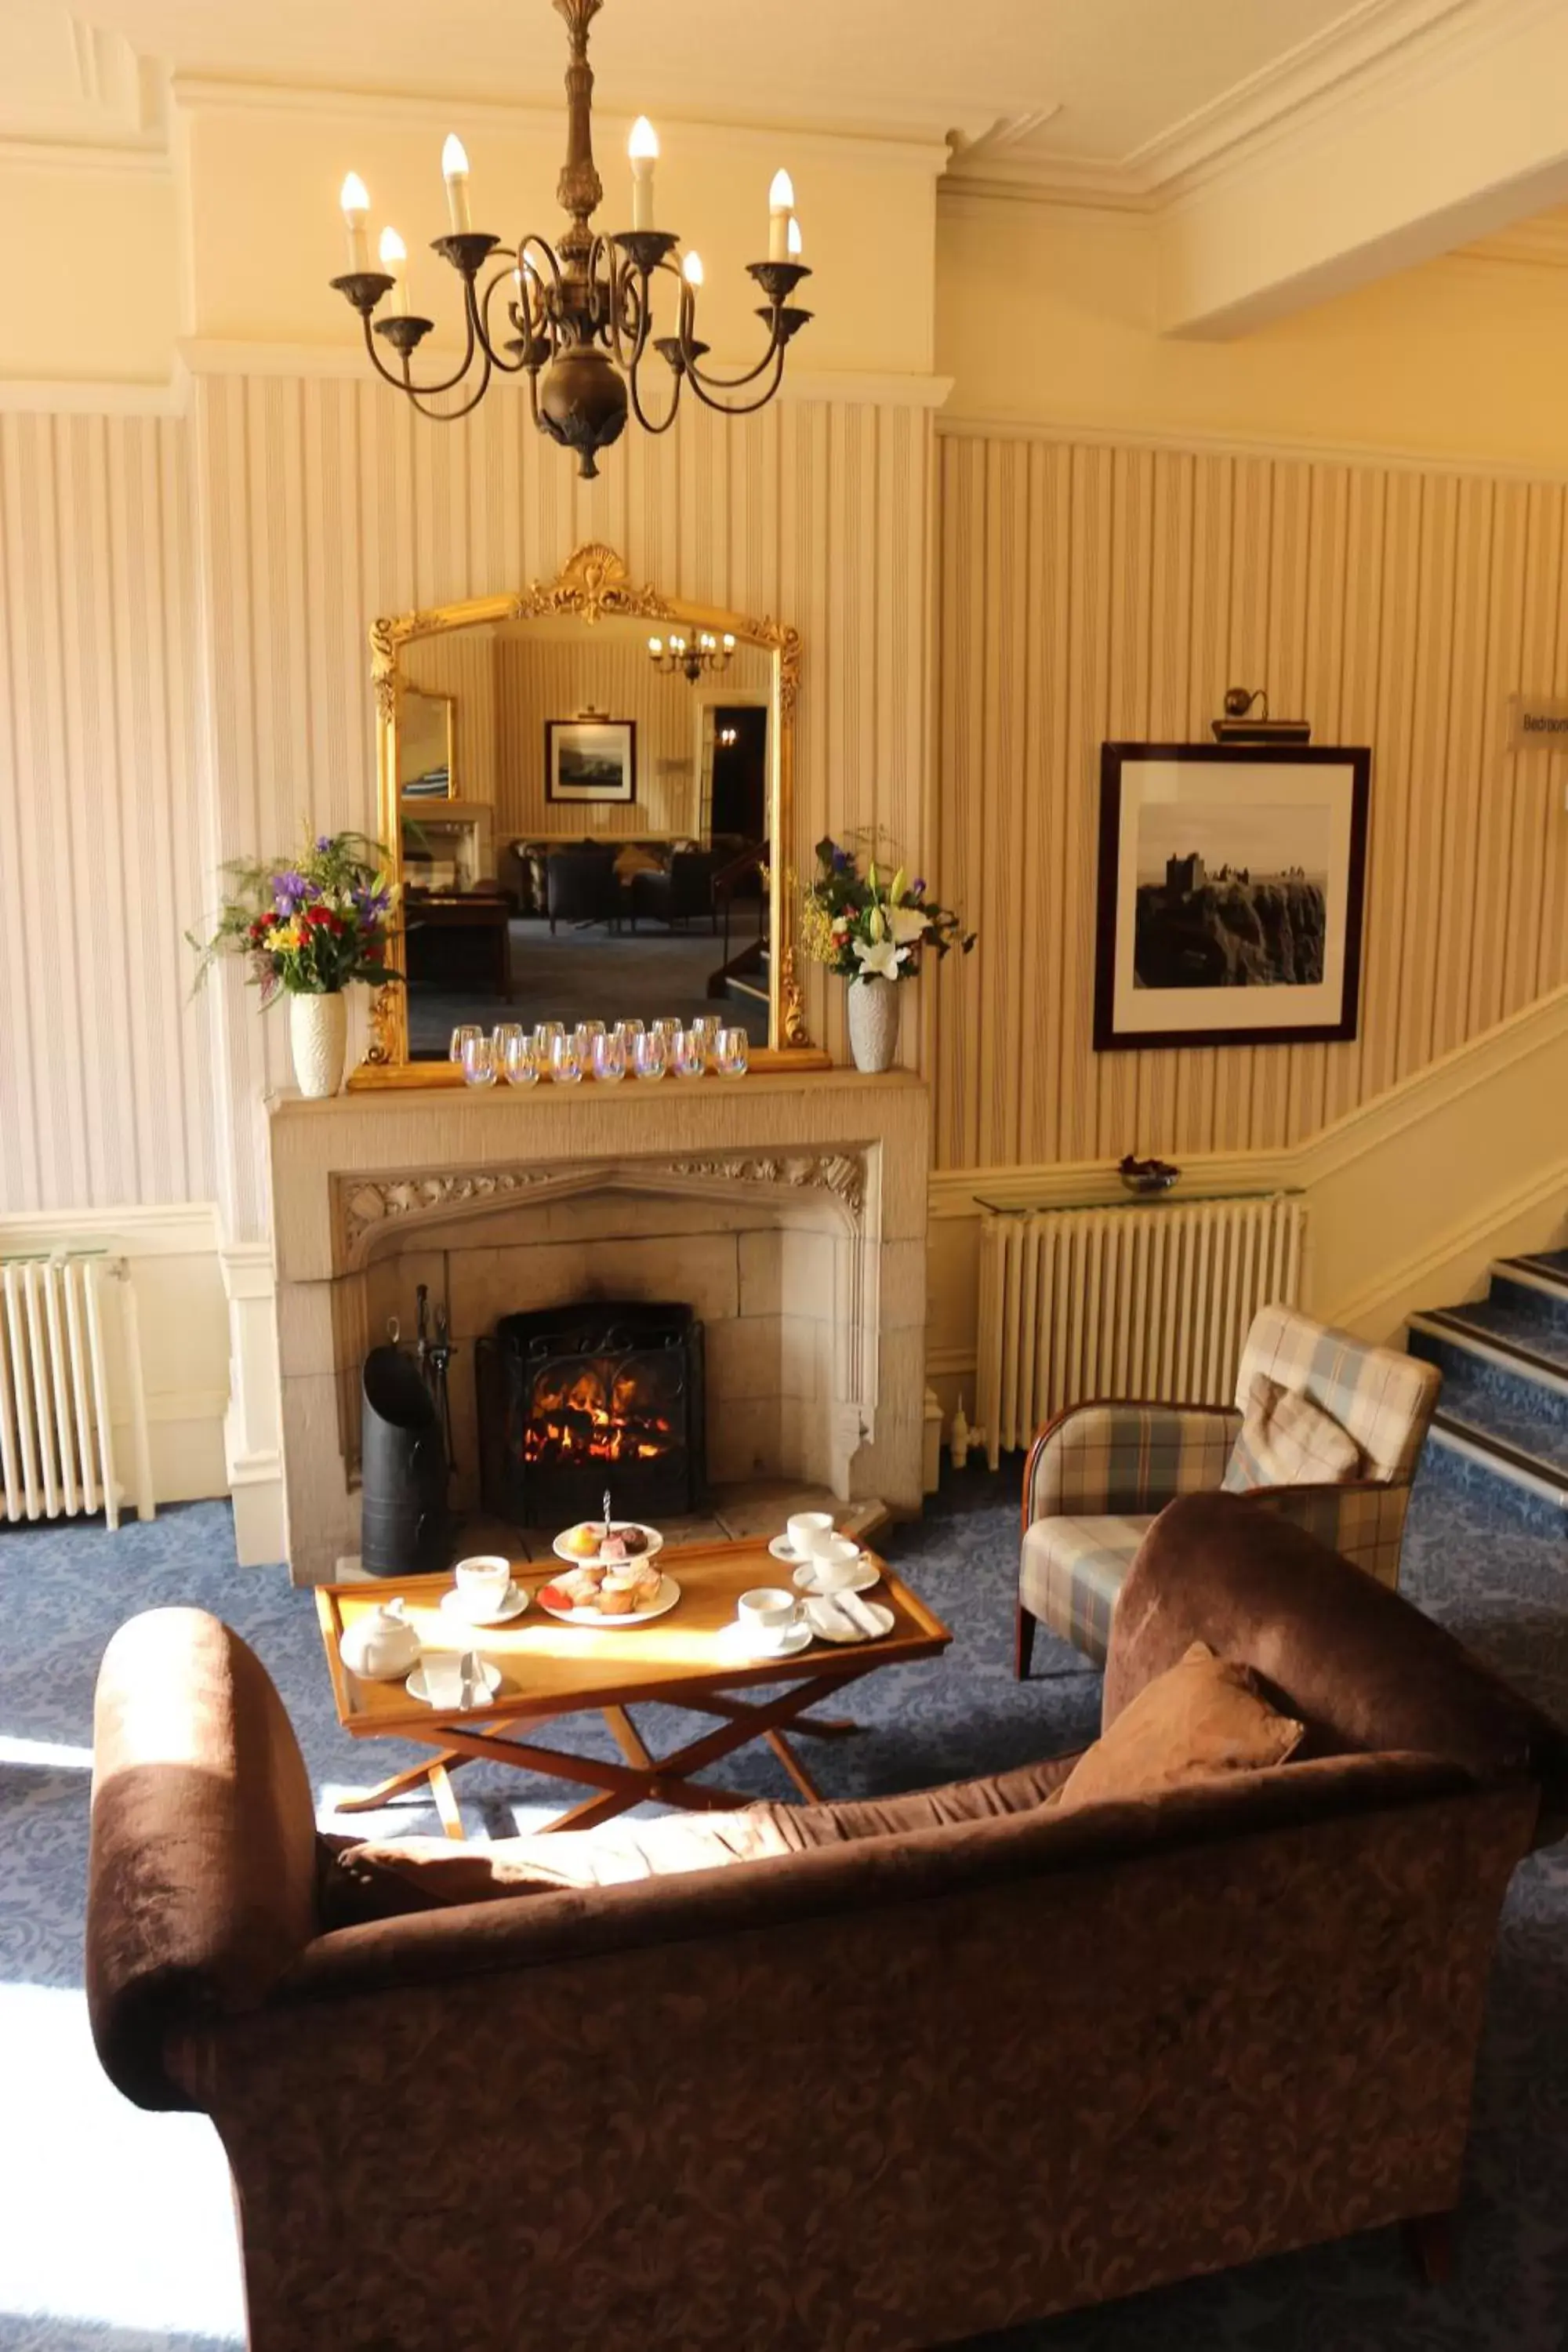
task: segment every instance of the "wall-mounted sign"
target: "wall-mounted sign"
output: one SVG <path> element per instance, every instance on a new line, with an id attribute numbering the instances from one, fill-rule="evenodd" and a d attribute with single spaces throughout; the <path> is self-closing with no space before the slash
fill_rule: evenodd
<path id="1" fill-rule="evenodd" d="M 1536 751 L 1568 751 L 1568 699 L 1517 694 L 1509 697 L 1509 730 L 1508 748 L 1510 752 Z"/>

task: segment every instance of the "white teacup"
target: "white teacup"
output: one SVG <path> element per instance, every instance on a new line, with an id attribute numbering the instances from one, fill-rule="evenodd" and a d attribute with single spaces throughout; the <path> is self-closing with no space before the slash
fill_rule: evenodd
<path id="1" fill-rule="evenodd" d="M 793 1514 L 786 1522 L 787 1540 L 792 1550 L 800 1560 L 808 1560 L 816 1557 L 823 1542 L 834 1534 L 832 1513 L 821 1511 L 806 1511 Z"/>
<path id="2" fill-rule="evenodd" d="M 802 1608 L 794 1592 L 782 1588 L 755 1588 L 742 1594 L 737 1604 L 738 1622 L 744 1628 L 747 1645 L 763 1651 L 782 1647 L 794 1625 L 801 1621 Z"/>
<path id="3" fill-rule="evenodd" d="M 477 1620 L 495 1615 L 504 1605 L 511 1581 L 510 1560 L 501 1556 L 474 1556 L 458 1562 L 453 1572 L 464 1612 Z"/>
<path id="4" fill-rule="evenodd" d="M 820 1546 L 813 1559 L 814 1581 L 818 1591 L 830 1592 L 844 1589 L 855 1580 L 860 1559 L 860 1548 L 853 1538 L 835 1534 Z"/>

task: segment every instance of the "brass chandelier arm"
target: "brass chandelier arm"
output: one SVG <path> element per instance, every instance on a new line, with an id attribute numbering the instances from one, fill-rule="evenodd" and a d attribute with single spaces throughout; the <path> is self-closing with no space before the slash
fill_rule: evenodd
<path id="1" fill-rule="evenodd" d="M 524 354 L 513 360 L 504 357 L 490 326 L 490 307 L 499 288 L 512 278 L 513 268 L 509 264 L 494 273 L 488 283 L 479 305 L 480 339 L 494 368 L 500 372 L 515 374 L 524 371 L 530 362 Z M 526 317 L 520 314 L 521 340 L 527 343 L 532 340 L 530 323 Z"/>
<path id="2" fill-rule="evenodd" d="M 688 366 L 684 373 L 689 376 L 697 397 L 709 408 L 722 415 L 742 416 L 755 413 L 767 404 L 775 395 L 782 382 L 787 346 L 786 341 L 779 341 L 762 367 L 772 366 L 770 380 L 756 397 L 748 401 L 735 402 L 712 396 L 700 373 Z M 757 369 L 728 388 L 732 389 L 754 380 L 761 370 Z"/>
<path id="3" fill-rule="evenodd" d="M 655 420 L 645 411 L 641 396 L 641 361 L 626 371 L 626 380 L 633 413 L 640 427 L 650 435 L 657 436 L 668 432 L 676 421 L 679 408 L 683 377 L 680 372 L 673 372 L 673 390 L 668 410 L 662 420 Z"/>

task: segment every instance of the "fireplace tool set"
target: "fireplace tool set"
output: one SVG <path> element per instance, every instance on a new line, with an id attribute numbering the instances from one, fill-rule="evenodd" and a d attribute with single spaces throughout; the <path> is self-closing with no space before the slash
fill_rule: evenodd
<path id="1" fill-rule="evenodd" d="M 403 1575 L 434 1572 L 445 1565 L 451 1517 L 447 1493 L 454 1458 L 448 1375 L 453 1351 L 446 1307 L 437 1304 L 432 1321 L 427 1285 L 417 1286 L 417 1336 L 413 1352 L 401 1345 L 398 1319 L 389 1319 L 387 1343 L 371 1349 L 362 1372 L 362 1567 L 370 1575 Z"/>

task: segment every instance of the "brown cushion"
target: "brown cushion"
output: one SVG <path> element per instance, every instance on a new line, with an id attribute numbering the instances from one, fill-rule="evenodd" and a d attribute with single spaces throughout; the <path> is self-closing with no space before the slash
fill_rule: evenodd
<path id="1" fill-rule="evenodd" d="M 1092 1803 L 1147 1796 L 1195 1779 L 1279 1765 L 1292 1754 L 1303 1738 L 1303 1723 L 1276 1712 L 1259 1694 L 1248 1669 L 1220 1660 L 1205 1643 L 1194 1641 L 1176 1664 L 1146 1685 L 1079 1760 L 1056 1800 L 1064 1811 Z"/>
<path id="2" fill-rule="evenodd" d="M 430 1909 L 706 1871 L 873 1837 L 889 1837 L 1025 1811 L 1048 1801 L 1076 1760 L 1065 1759 L 894 1798 L 800 1806 L 762 1803 L 734 1811 L 621 1822 L 595 1830 L 531 1835 L 468 1847 L 434 1837 L 383 1843 L 328 1835 L 320 1838 L 320 1916 L 329 1931 Z"/>
<path id="3" fill-rule="evenodd" d="M 1304 1484 L 1345 1483 L 1362 1475 L 1363 1455 L 1354 1439 L 1311 1399 L 1257 1372 L 1249 1381 L 1243 1418 L 1221 1486 L 1232 1493 Z"/>

